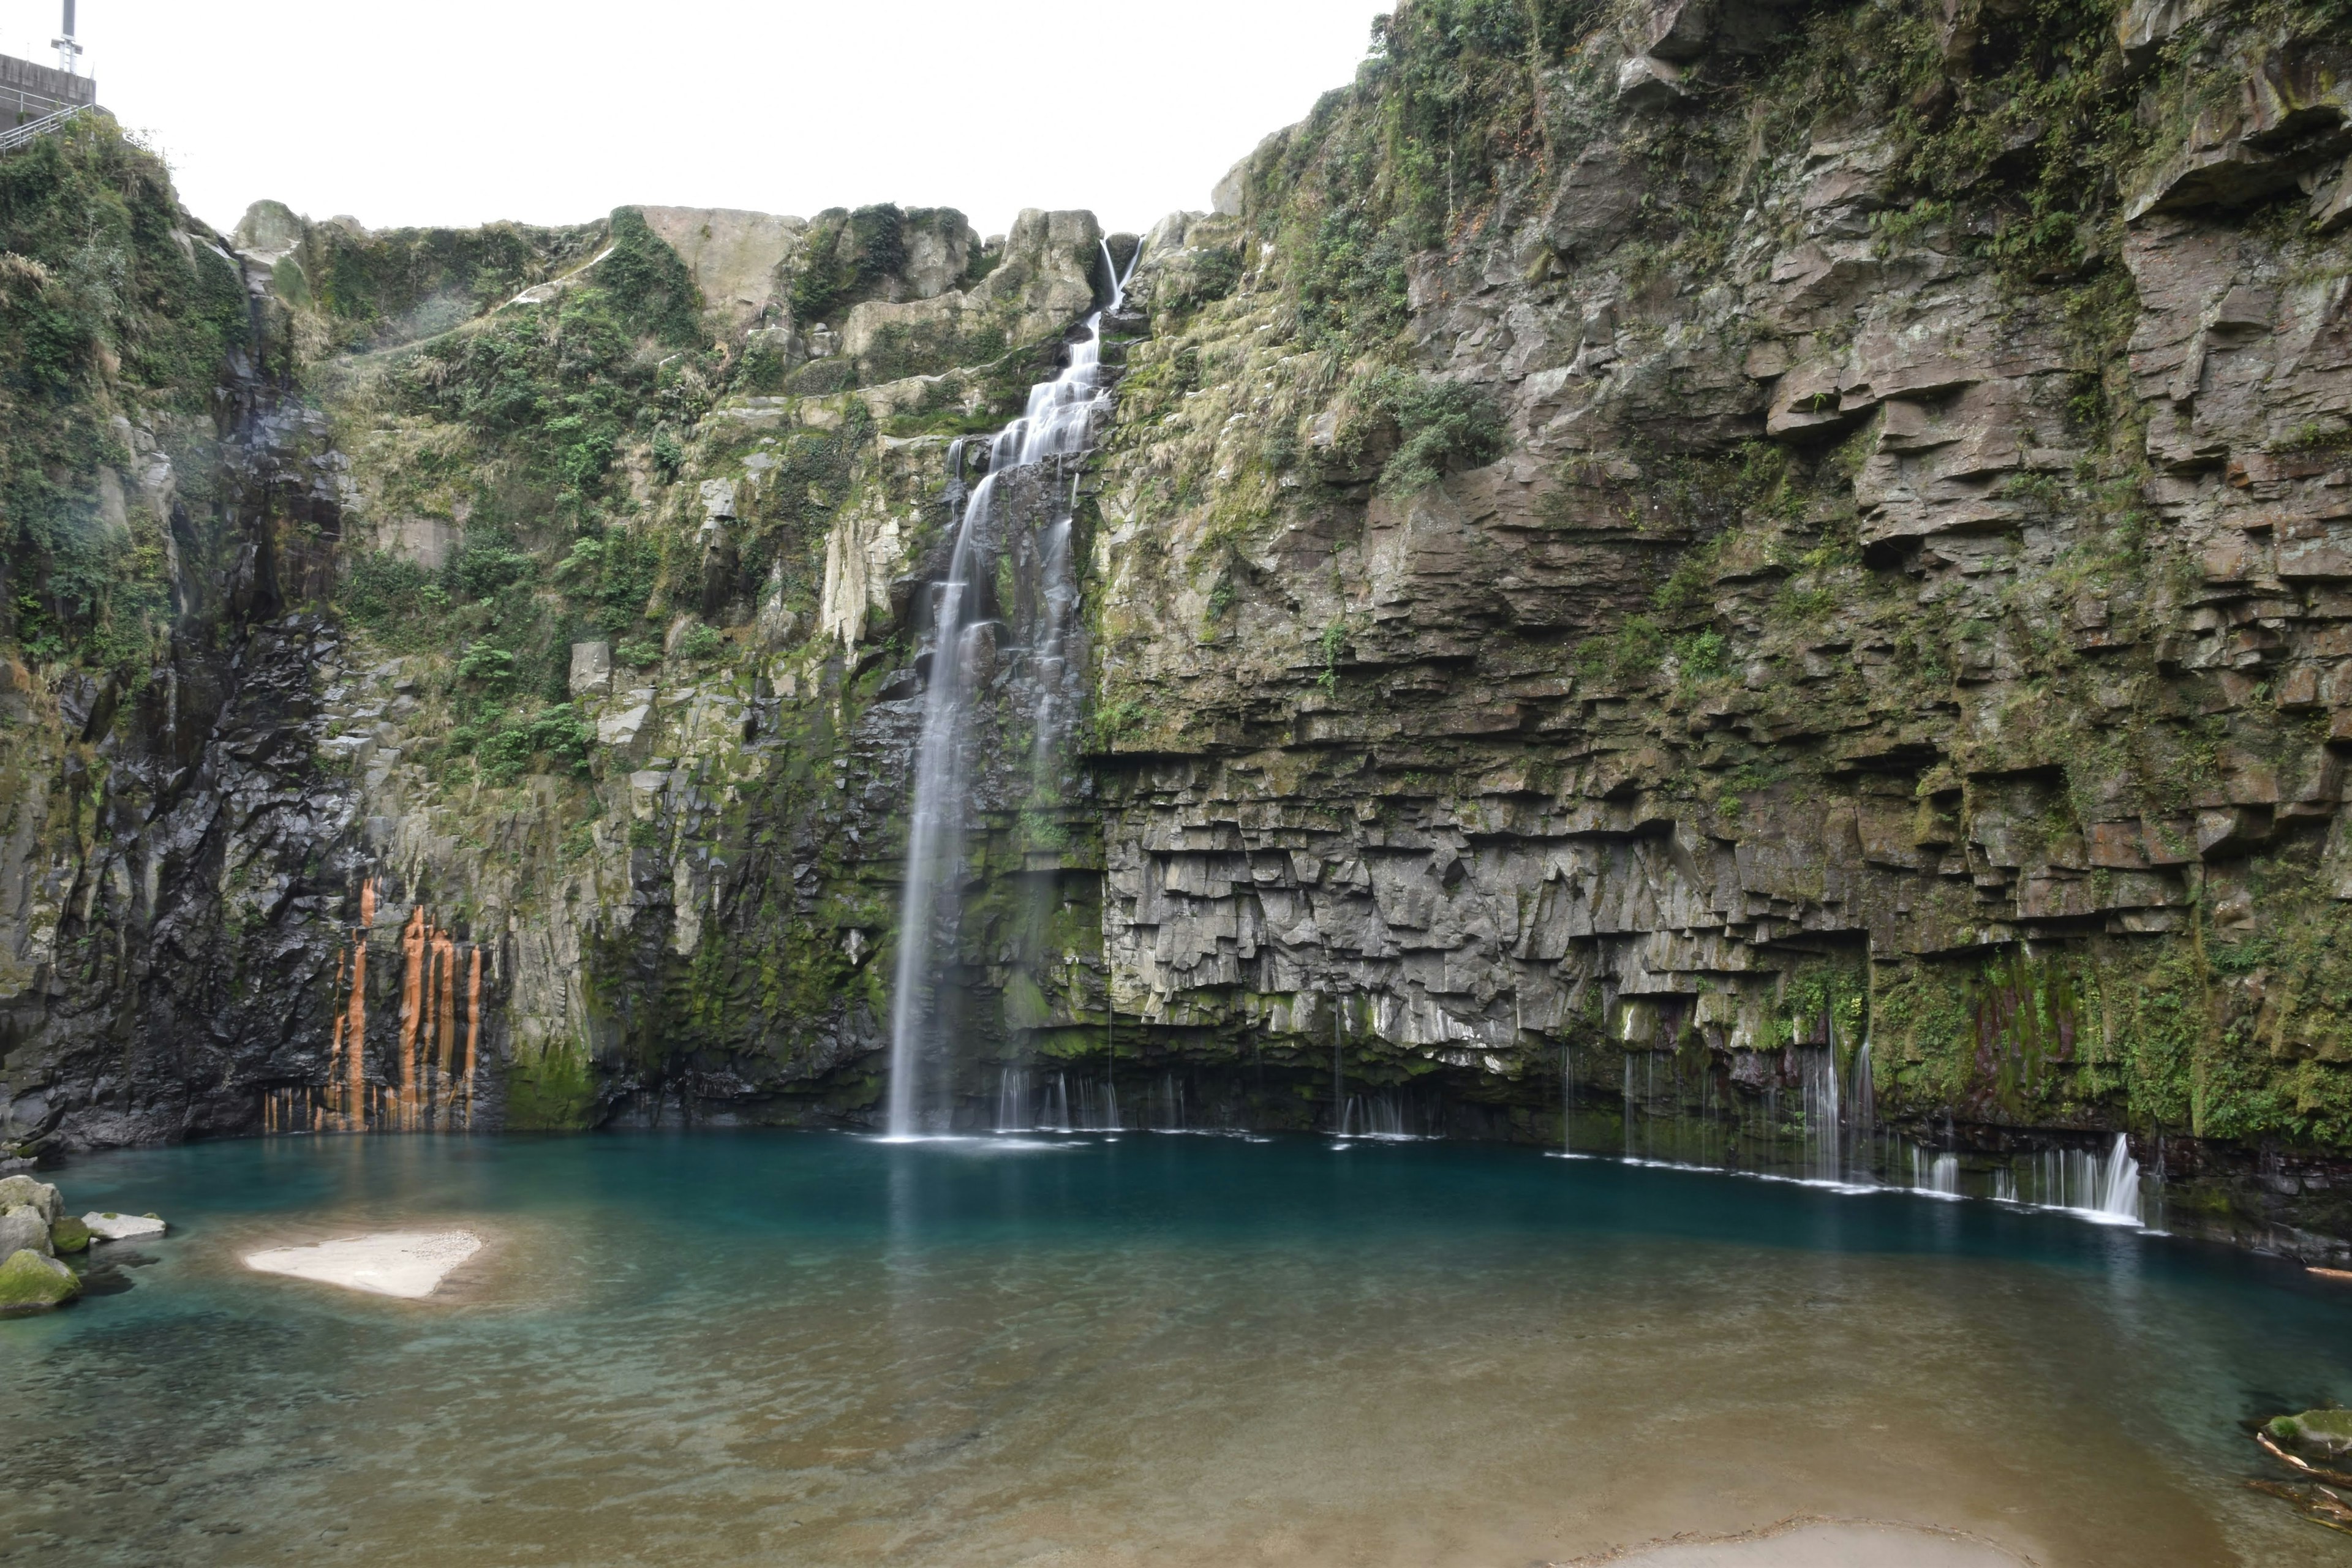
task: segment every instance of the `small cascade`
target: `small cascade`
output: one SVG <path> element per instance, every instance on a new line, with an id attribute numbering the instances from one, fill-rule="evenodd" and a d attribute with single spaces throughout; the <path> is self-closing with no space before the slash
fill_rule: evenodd
<path id="1" fill-rule="evenodd" d="M 1801 1089 L 1807 1166 L 1811 1175 L 1817 1180 L 1838 1181 L 1843 1175 L 1842 1099 L 1833 1047 L 1797 1047 Z"/>
<path id="2" fill-rule="evenodd" d="M 1994 1196 L 2032 1206 L 2072 1211 L 2109 1224 L 2144 1224 L 2139 1164 L 2130 1152 L 2126 1135 L 2119 1134 L 2105 1155 L 2089 1150 L 2050 1150 L 2015 1160 L 1995 1184 Z"/>
<path id="3" fill-rule="evenodd" d="M 1407 1130 L 1404 1106 L 1394 1094 L 1383 1093 L 1349 1097 L 1342 1115 L 1340 1136 L 1383 1140 L 1407 1140 L 1418 1135 Z"/>
<path id="4" fill-rule="evenodd" d="M 1862 1180 L 1872 1180 L 1879 1161 L 1879 1143 L 1876 1132 L 1875 1101 L 1870 1042 L 1866 1036 L 1856 1050 L 1850 1070 L 1850 1087 L 1847 1097 L 1850 1140 L 1849 1168 Z"/>
<path id="5" fill-rule="evenodd" d="M 2118 1133 L 2107 1158 L 2100 1188 L 2097 1212 L 2116 1221 L 2137 1225 L 2143 1223 L 2140 1163 L 2130 1154 L 2127 1136 Z"/>
<path id="6" fill-rule="evenodd" d="M 1937 1152 L 1914 1144 L 1910 1151 L 1911 1176 L 1910 1185 L 1913 1190 L 1947 1197 L 1960 1197 L 1958 1157 L 1952 1152 Z"/>
<path id="7" fill-rule="evenodd" d="M 1155 1131 L 1181 1132 L 1188 1130 L 1187 1109 L 1184 1085 L 1171 1073 L 1167 1073 L 1150 1090 L 1147 1100 L 1146 1126 Z"/>
<path id="8" fill-rule="evenodd" d="M 1110 305 L 1088 317 L 1061 374 L 1031 388 L 1024 413 L 988 443 L 983 475 L 961 503 L 946 578 L 933 586 L 927 608 L 928 645 L 916 662 L 925 676 L 892 994 L 887 1129 L 892 1138 L 918 1137 L 936 1113 L 929 1106 L 925 1079 L 944 1075 L 937 996 L 943 955 L 953 951 L 965 826 L 971 808 L 975 709 L 1009 632 L 1003 620 L 1015 606 L 995 603 L 996 565 L 1012 546 L 1013 508 L 1003 492 L 1014 482 L 1036 485 L 1053 508 L 1039 550 L 1045 587 L 1027 650 L 1037 689 L 1033 773 L 1044 788 L 1058 772 L 1075 705 L 1075 676 L 1065 647 L 1076 597 L 1068 559 L 1069 489 L 1062 480 L 1089 447 L 1097 422 L 1111 406 L 1101 360 L 1102 316 L 1120 307 L 1127 279 L 1111 263 L 1107 247 L 1102 257 L 1113 280 Z M 965 454 L 958 448 L 950 499 L 960 489 Z"/>
<path id="9" fill-rule="evenodd" d="M 1000 1134 L 1031 1131 L 1033 1121 L 1027 1068 L 1007 1067 L 1001 1071 L 993 1131 Z"/>
<path id="10" fill-rule="evenodd" d="M 1115 1087 L 1110 1081 L 1057 1072 L 1045 1090 L 1044 1102 L 1034 1130 L 1066 1133 L 1120 1131 L 1124 1128 Z"/>

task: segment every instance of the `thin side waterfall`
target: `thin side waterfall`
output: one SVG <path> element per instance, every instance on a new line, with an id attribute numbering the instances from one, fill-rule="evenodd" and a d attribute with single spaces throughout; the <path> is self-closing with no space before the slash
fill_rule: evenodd
<path id="1" fill-rule="evenodd" d="M 1335 1003 L 1332 1052 L 1334 1127 L 1339 1136 L 1345 1137 L 1347 1132 L 1345 1082 L 1342 1058 L 1342 1041 L 1340 1010 Z"/>
<path id="2" fill-rule="evenodd" d="M 1799 1057 L 1810 1174 L 1816 1179 L 1836 1181 L 1843 1174 L 1841 1138 L 1841 1096 L 1833 1047 L 1799 1048 Z"/>
<path id="3" fill-rule="evenodd" d="M 1623 1154 L 1629 1159 L 1634 1156 L 1633 1107 L 1633 1059 L 1630 1054 L 1624 1057 L 1624 1070 L 1622 1094 Z"/>
<path id="4" fill-rule="evenodd" d="M 1865 1180 L 1874 1180 L 1876 1163 L 1875 1106 L 1870 1041 L 1866 1035 L 1855 1052 L 1851 1069 L 1851 1084 L 1848 1096 L 1849 1120 L 1853 1136 L 1853 1164 L 1858 1176 Z"/>
<path id="5" fill-rule="evenodd" d="M 930 632 L 893 987 L 887 1130 L 891 1138 L 913 1138 L 924 1131 L 926 1082 L 944 1049 L 937 1006 L 940 955 L 952 948 L 959 910 L 955 889 L 971 793 L 971 710 L 981 679 L 994 661 L 1001 626 L 988 591 L 1007 526 L 1000 492 L 1011 476 L 1050 463 L 1057 515 L 1046 532 L 1047 588 L 1032 651 L 1039 668 L 1038 747 L 1065 745 L 1067 706 L 1057 696 L 1067 679 L 1063 649 L 1075 588 L 1066 589 L 1069 516 L 1059 480 L 1061 468 L 1087 449 L 1097 418 L 1110 406 L 1101 366 L 1101 310 L 1090 315 L 1064 370 L 1051 381 L 1032 386 L 1024 413 L 990 441 L 983 475 L 962 504 L 947 576 L 933 587 L 928 619 Z M 1113 266 L 1106 245 L 1103 259 L 1113 279 L 1110 311 L 1122 302 L 1127 278 Z M 958 448 L 950 496 L 961 483 L 964 454 Z"/>
<path id="6" fill-rule="evenodd" d="M 1562 1083 L 1563 1101 L 1562 1153 L 1573 1152 L 1573 1134 L 1572 1126 L 1575 1106 L 1575 1085 L 1571 1047 L 1564 1043 L 1562 1047 Z"/>

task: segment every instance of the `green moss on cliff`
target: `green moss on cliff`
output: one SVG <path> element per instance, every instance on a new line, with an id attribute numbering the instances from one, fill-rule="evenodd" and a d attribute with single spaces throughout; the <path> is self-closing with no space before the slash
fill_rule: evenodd
<path id="1" fill-rule="evenodd" d="M 0 520 L 4 520 L 10 580 L 0 619 L 35 663 L 72 657 L 135 679 L 143 677 L 171 616 L 163 521 L 135 503 L 140 461 L 124 438 L 126 426 L 176 459 L 199 494 L 209 458 L 211 390 L 231 344 L 244 342 L 249 325 L 246 292 L 236 269 L 210 237 L 180 213 L 162 162 L 98 115 L 0 156 Z"/>

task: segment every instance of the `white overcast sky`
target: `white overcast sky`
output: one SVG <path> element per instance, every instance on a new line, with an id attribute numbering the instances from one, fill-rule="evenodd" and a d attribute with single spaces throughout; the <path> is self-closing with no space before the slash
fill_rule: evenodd
<path id="1" fill-rule="evenodd" d="M 191 210 L 226 229 L 253 199 L 271 196 L 317 218 L 348 212 L 370 226 L 585 221 L 625 203 L 725 206 L 803 215 L 881 200 L 961 207 L 984 233 L 1001 232 L 1021 207 L 1090 208 L 1112 229 L 1140 229 L 1172 209 L 1206 207 L 1213 184 L 1265 133 L 1302 118 L 1321 92 L 1351 80 L 1380 0 L 79 0 L 78 27 L 103 103 L 163 150 Z M 60 0 L 0 0 L 0 51 L 52 65 Z"/>

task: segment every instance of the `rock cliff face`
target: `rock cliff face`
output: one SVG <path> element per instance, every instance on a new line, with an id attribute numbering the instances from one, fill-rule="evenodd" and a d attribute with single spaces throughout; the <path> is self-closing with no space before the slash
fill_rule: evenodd
<path id="1" fill-rule="evenodd" d="M 1420 1 L 1389 21 L 1357 81 L 1242 163 L 1208 212 L 1107 239 L 1086 214 L 1033 214 L 985 243 L 955 213 L 871 207 L 801 218 L 644 207 L 578 229 L 374 233 L 259 206 L 235 237 L 206 237 L 88 133 L 0 162 L 8 310 L 89 318 L 42 366 L 10 364 L 11 419 L 62 433 L 37 452 L 12 435 L 6 1116 L 20 1150 L 268 1128 L 571 1125 L 668 1115 L 859 1123 L 877 1108 L 910 753 L 963 437 L 1001 425 L 1132 258 L 1118 409 L 1077 488 L 1089 722 L 1051 780 L 1029 764 L 1027 648 L 999 647 L 955 962 L 960 1115 L 983 1124 L 1039 1084 L 1271 1126 L 1328 1125 L 1348 1100 L 1465 1132 L 1612 1141 L 1635 1121 L 1732 1115 L 1736 1158 L 1767 1160 L 1816 1072 L 1872 1089 L 1879 1118 L 1980 1162 L 2126 1133 L 2176 1194 L 2170 1222 L 2322 1253 L 2352 1229 L 2332 1195 L 2352 1173 L 2352 31 L 2335 5 Z M 177 288 L 99 291 L 42 189 L 126 205 L 124 253 Z M 78 587 L 61 518 L 172 595 L 142 610 Z M 194 321 L 219 352 L 149 366 L 135 351 Z M 1002 601 L 1035 589 L 1008 544 Z"/>

